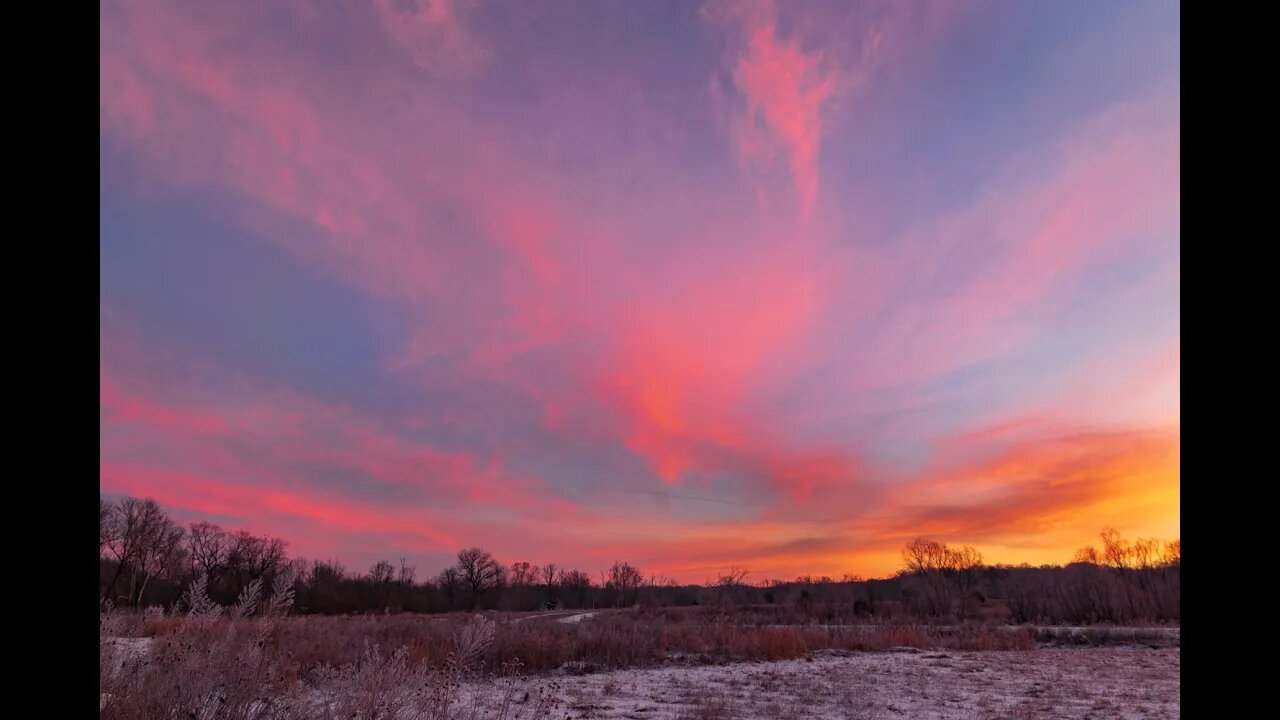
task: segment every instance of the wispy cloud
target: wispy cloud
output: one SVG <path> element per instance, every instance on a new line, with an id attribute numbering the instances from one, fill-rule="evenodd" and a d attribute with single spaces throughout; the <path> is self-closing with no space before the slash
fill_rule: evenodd
<path id="1" fill-rule="evenodd" d="M 701 581 L 720 557 L 773 573 L 889 570 L 902 537 L 930 532 L 1024 558 L 1064 555 L 1103 522 L 1177 533 L 1179 130 L 1176 70 L 1132 69 L 1125 84 L 1083 83 L 1069 114 L 1042 76 L 1116 38 L 1036 22 L 1036 43 L 1015 37 L 1019 18 L 1068 9 L 1023 6 L 997 22 L 960 3 L 630 5 L 625 12 L 584 14 L 573 4 L 541 3 L 504 16 L 479 3 L 425 0 L 342 6 L 187 5 L 136 0 L 102 8 L 100 117 L 103 148 L 103 359 L 100 367 L 103 491 L 148 493 L 194 514 L 240 516 L 253 530 L 292 533 L 301 552 L 340 552 L 341 538 L 436 556 L 454 542 L 521 554 L 533 532 L 560 561 L 587 564 L 626 555 L 653 570 Z M 226 286 L 193 277 L 203 241 L 228 233 Z M 267 256 L 275 274 L 256 277 L 260 308 L 234 301 Z M 313 309 L 278 302 L 303 277 Z M 242 333 L 226 333 L 179 315 L 193 307 Z M 297 381 L 322 365 L 329 394 Z M 144 253 L 154 268 L 120 273 Z"/>
<path id="2" fill-rule="evenodd" d="M 835 70 L 824 63 L 821 51 L 804 52 L 797 42 L 779 38 L 775 7 L 770 1 L 709 6 L 703 10 L 709 18 L 728 25 L 737 36 L 734 46 L 739 46 L 730 62 L 729 73 L 733 88 L 740 97 L 729 117 L 729 133 L 740 160 L 746 165 L 768 167 L 777 155 L 783 155 L 794 181 L 802 216 L 810 215 L 817 195 L 819 179 L 819 156 L 822 134 L 822 110 L 836 88 Z"/>

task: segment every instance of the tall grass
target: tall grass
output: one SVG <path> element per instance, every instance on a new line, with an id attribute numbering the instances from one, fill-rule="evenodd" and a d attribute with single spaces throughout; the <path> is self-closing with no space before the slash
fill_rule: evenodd
<path id="1" fill-rule="evenodd" d="M 605 612 L 579 622 L 564 623 L 553 617 L 521 616 L 513 621 L 483 614 L 344 616 L 290 616 L 292 583 L 285 577 L 268 589 L 252 583 L 233 606 L 221 606 L 209 599 L 203 582 L 192 583 L 179 610 L 150 609 L 141 613 L 106 611 L 100 624 L 102 718 L 292 720 L 297 717 L 354 720 L 531 717 L 550 708 L 549 694 L 539 692 L 530 675 L 589 672 L 671 664 L 687 665 L 808 658 L 822 652 L 877 651 L 900 647 L 976 651 L 1026 651 L 1058 638 L 990 622 L 935 626 L 907 622 L 783 625 L 776 611 L 727 608 L 642 608 Z M 1092 632 L 1087 643 L 1151 640 L 1146 636 Z M 475 687 L 494 688 L 486 698 L 474 695 Z"/>
<path id="2" fill-rule="evenodd" d="M 342 633 L 337 646 L 324 641 L 332 627 L 286 616 L 293 602 L 292 579 L 282 575 L 264 599 L 261 583 L 250 583 L 233 606 L 223 607 L 209 599 L 204 581 L 194 581 L 183 598 L 184 610 L 168 615 L 157 609 L 133 616 L 107 609 L 100 626 L 100 717 L 104 720 L 313 720 L 450 720 L 457 718 L 508 720 L 546 715 L 550 697 L 523 689 L 518 659 L 502 664 L 496 671 L 504 677 L 495 709 L 475 697 L 469 705 L 460 693 L 464 680 L 480 670 L 494 638 L 495 623 L 479 615 L 408 643 L 380 643 L 378 633 Z M 354 618 L 350 622 L 368 631 L 374 626 Z M 414 652 L 427 642 L 434 652 Z"/>

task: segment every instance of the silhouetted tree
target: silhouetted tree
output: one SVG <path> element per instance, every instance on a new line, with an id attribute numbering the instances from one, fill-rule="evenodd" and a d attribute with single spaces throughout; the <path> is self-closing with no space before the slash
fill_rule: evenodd
<path id="1" fill-rule="evenodd" d="M 462 581 L 470 592 L 471 607 L 476 608 L 483 594 L 497 587 L 503 578 L 502 568 L 490 553 L 478 547 L 473 547 L 459 551 L 458 556 L 457 568 Z"/>
<path id="2" fill-rule="evenodd" d="M 218 525 L 202 521 L 191 523 L 187 535 L 187 550 L 193 576 L 206 575 L 210 585 L 215 585 L 225 567 L 229 545 L 227 533 Z"/>
<path id="3" fill-rule="evenodd" d="M 1101 561 L 1101 557 L 1098 551 L 1092 546 L 1085 546 L 1077 550 L 1073 557 L 1072 562 L 1093 565 L 1098 565 Z"/>
<path id="4" fill-rule="evenodd" d="M 679 586 L 671 579 L 643 575 L 629 563 L 617 562 L 601 576 L 603 587 L 594 586 L 588 573 L 518 562 L 505 569 L 481 548 L 460 551 L 459 561 L 426 583 L 414 583 L 415 569 L 401 557 L 398 568 L 385 560 L 372 566 L 367 575 L 352 576 L 338 563 L 288 558 L 284 540 L 224 530 L 211 523 L 197 522 L 183 529 L 152 499 L 123 498 L 114 502 L 100 497 L 100 587 L 103 598 L 135 606 L 176 603 L 185 584 L 202 575 L 218 579 L 220 602 L 233 602 L 241 585 L 259 579 L 269 583 L 276 574 L 293 570 L 299 607 L 303 612 L 340 613 L 378 610 L 427 612 L 457 608 L 464 593 L 472 606 L 530 609 L 537 606 L 535 587 L 545 582 L 548 594 L 575 608 L 603 604 L 696 605 L 710 602 L 748 605 L 769 602 L 773 609 L 800 621 L 843 622 L 862 617 L 936 617 L 967 612 L 981 604 L 983 617 L 1021 623 L 1163 622 L 1180 620 L 1180 539 L 1167 542 L 1146 537 L 1129 542 L 1112 528 L 1103 530 L 1101 550 L 1081 548 L 1068 566 L 986 566 L 975 548 L 918 538 L 903 548 L 904 571 L 892 578 L 868 581 L 846 573 L 840 582 L 805 575 L 794 582 L 768 581 L 758 588 L 745 583 L 746 571 L 736 568 L 719 574 L 709 587 Z"/>
<path id="5" fill-rule="evenodd" d="M 457 567 L 451 566 L 443 569 L 439 574 L 437 578 L 437 584 L 444 593 L 446 598 L 447 605 L 447 609 L 452 610 L 455 606 L 455 601 L 462 584 L 461 576 Z"/>
<path id="6" fill-rule="evenodd" d="M 743 584 L 745 579 L 749 573 L 747 569 L 733 566 L 724 573 L 717 573 L 717 579 L 715 584 L 720 587 L 735 587 Z"/>
<path id="7" fill-rule="evenodd" d="M 1104 563 L 1112 567 L 1122 569 L 1127 568 L 1129 564 L 1129 547 L 1127 542 L 1123 540 L 1116 529 L 1108 527 L 1102 530 L 1100 534 L 1103 546 L 1101 555 Z"/>
<path id="8" fill-rule="evenodd" d="M 128 602 L 136 602 L 135 592 L 138 579 L 138 564 L 154 552 L 152 544 L 159 542 L 166 524 L 171 522 L 155 500 L 125 497 L 112 506 L 114 538 L 105 545 L 117 564 L 114 575 L 104 590 L 103 601 L 109 600 L 121 577 L 127 570 L 130 574 L 130 585 L 128 594 L 123 598 Z"/>
<path id="9" fill-rule="evenodd" d="M 407 588 L 412 587 L 416 570 L 415 566 L 408 565 L 405 558 L 402 556 L 399 560 L 399 569 L 397 581 L 402 587 Z"/>
<path id="10" fill-rule="evenodd" d="M 615 592 L 617 606 L 632 605 L 636 598 L 636 592 L 643 582 L 643 574 L 636 568 L 628 563 L 616 561 L 604 575 L 604 587 Z"/>
<path id="11" fill-rule="evenodd" d="M 107 551 L 107 546 L 116 540 L 118 536 L 117 514 L 112 503 L 104 498 L 100 497 L 100 555 Z"/>
<path id="12" fill-rule="evenodd" d="M 388 561 L 383 560 L 377 562 L 371 566 L 369 574 L 370 580 L 375 584 L 390 584 L 395 574 L 395 567 Z"/>
<path id="13" fill-rule="evenodd" d="M 151 529 L 151 533 L 140 547 L 136 560 L 136 575 L 138 579 L 133 605 L 140 606 L 148 584 L 157 575 L 171 574 L 181 564 L 185 531 L 162 511 L 157 521 Z"/>
<path id="14" fill-rule="evenodd" d="M 576 607 L 582 607 L 586 606 L 587 594 L 591 587 L 591 577 L 585 572 L 576 569 L 559 572 L 559 584 L 571 604 Z"/>
<path id="15" fill-rule="evenodd" d="M 521 561 L 512 563 L 509 576 L 512 587 L 522 587 L 534 584 L 539 575 L 539 569 L 536 565 L 532 565 L 526 561 Z"/>

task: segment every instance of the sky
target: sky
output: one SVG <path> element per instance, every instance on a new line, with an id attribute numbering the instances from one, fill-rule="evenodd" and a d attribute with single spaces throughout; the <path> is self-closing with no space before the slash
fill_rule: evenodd
<path id="1" fill-rule="evenodd" d="M 291 555 L 340 561 L 353 570 L 404 556 L 423 575 L 441 570 L 461 547 L 481 545 L 505 563 L 521 560 L 599 571 L 617 559 L 683 582 L 701 582 L 734 565 L 754 579 L 895 573 L 903 544 L 918 536 L 978 547 L 990 562 L 1062 563 L 1109 525 L 1134 538 L 1180 535 L 1179 5 L 1148 1 L 950 2 L 415 0 L 186 3 L 116 0 L 100 3 L 100 492 L 153 497 L 181 519 L 287 538 Z"/>

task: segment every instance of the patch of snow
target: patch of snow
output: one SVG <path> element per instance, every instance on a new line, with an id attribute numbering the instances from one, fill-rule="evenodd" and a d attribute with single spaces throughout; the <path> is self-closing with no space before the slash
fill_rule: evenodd
<path id="1" fill-rule="evenodd" d="M 586 612 L 574 614 L 560 619 L 557 622 L 566 623 L 578 623 L 588 618 L 596 616 L 598 612 Z"/>
<path id="2" fill-rule="evenodd" d="M 975 717 L 1132 718 L 1176 718 L 1180 716 L 1180 649 L 1092 648 L 1036 651 L 917 653 L 815 653 L 813 659 L 694 667 L 663 667 L 531 679 L 528 689 L 532 697 L 552 696 L 556 718 L 675 720 L 701 708 L 719 716 L 753 720 L 792 717 L 832 720 L 839 718 L 919 718 L 923 720 L 961 720 Z M 496 681 L 469 682 L 463 692 L 482 707 L 498 696 Z"/>

